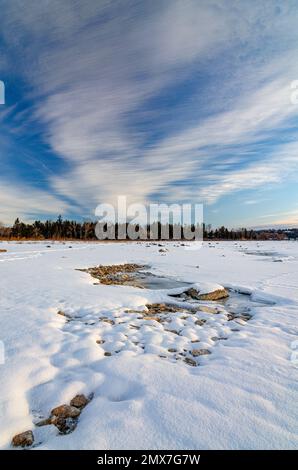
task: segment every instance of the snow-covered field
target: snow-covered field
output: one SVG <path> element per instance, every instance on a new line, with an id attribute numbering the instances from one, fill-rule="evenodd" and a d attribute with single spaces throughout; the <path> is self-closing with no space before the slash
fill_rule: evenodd
<path id="1" fill-rule="evenodd" d="M 32 429 L 35 438 L 34 449 L 226 449 L 297 448 L 297 439 L 298 273 L 298 242 L 235 242 L 205 243 L 199 251 L 174 243 L 163 244 L 168 251 L 160 252 L 159 245 L 142 243 L 0 243 L 0 249 L 7 249 L 7 253 L 0 253 L 0 338 L 6 352 L 0 368 L 0 446 L 8 449 L 13 435 Z M 206 309 L 198 314 L 170 313 L 163 322 L 142 318 L 137 311 L 144 310 L 146 304 L 154 302 L 172 302 L 176 299 L 167 296 L 167 290 L 153 290 L 124 286 L 93 285 L 97 281 L 88 274 L 75 269 L 119 263 L 136 263 L 150 265 L 150 272 L 195 284 L 205 289 L 219 285 L 253 294 L 241 297 L 244 307 L 250 309 L 251 320 L 227 320 L 227 313 L 233 309 L 233 303 L 203 302 L 202 305 L 217 306 L 219 313 L 211 313 Z M 77 393 L 94 394 L 92 401 L 82 411 L 76 429 L 70 434 L 60 435 L 54 425 L 36 427 L 35 422 L 47 417 L 53 407 L 69 402 Z M 197 357 L 189 354 L 194 349 L 204 349 L 211 353 Z M 184 361 L 187 357 L 194 358 L 197 368 Z M 70 319 L 56 313 L 60 310 L 64 311 Z"/>

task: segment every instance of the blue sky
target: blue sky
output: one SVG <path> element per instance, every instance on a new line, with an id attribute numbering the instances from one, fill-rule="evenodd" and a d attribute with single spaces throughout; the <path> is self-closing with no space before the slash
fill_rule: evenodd
<path id="1" fill-rule="evenodd" d="M 24 220 L 53 218 L 62 213 L 63 217 L 91 218 L 98 203 L 115 203 L 117 195 L 126 195 L 130 203 L 204 203 L 206 223 L 231 226 L 273 226 L 298 225 L 298 105 L 291 102 L 291 83 L 298 78 L 298 1 L 168 0 L 113 0 L 50 0 L 0 0 L 0 78 L 6 85 L 6 104 L 0 106 L 0 222 L 11 223 L 18 216 Z"/>

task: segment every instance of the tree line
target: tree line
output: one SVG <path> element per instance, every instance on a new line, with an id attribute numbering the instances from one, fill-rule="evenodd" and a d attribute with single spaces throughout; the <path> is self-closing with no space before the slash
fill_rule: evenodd
<path id="1" fill-rule="evenodd" d="M 0 238 L 11 240 L 24 240 L 28 239 L 39 240 L 98 240 L 95 229 L 97 223 L 93 221 L 88 221 L 80 222 L 72 220 L 64 220 L 60 215 L 55 221 L 49 220 L 43 221 L 37 220 L 32 223 L 24 223 L 17 218 L 11 227 L 6 227 L 0 224 Z M 250 230 L 243 228 L 235 230 L 224 227 L 213 229 L 211 225 L 204 224 L 201 228 L 204 240 L 256 240 L 272 238 L 279 239 L 285 238 L 283 231 L 262 231 Z M 182 237 L 177 237 L 177 225 L 168 224 L 166 227 L 159 222 L 156 222 L 153 232 L 150 225 L 144 227 L 134 226 L 136 231 L 141 230 L 144 239 L 152 239 L 150 232 L 155 234 L 154 240 L 171 239 L 169 240 L 184 239 L 182 230 Z M 114 232 L 116 241 L 119 237 L 118 234 L 123 232 L 123 223 L 120 227 L 117 223 L 111 227 Z M 193 231 L 196 227 L 192 226 L 187 228 Z M 126 234 L 127 223 L 124 229 Z M 163 236 L 166 232 L 167 236 Z"/>

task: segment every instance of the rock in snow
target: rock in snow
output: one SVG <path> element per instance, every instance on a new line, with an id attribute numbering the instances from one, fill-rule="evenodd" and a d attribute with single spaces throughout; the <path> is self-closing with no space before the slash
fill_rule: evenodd
<path id="1" fill-rule="evenodd" d="M 61 434 L 67 434 L 71 432 L 76 428 L 79 416 L 82 410 L 90 401 L 93 397 L 93 394 L 90 395 L 88 399 L 84 394 L 78 394 L 71 400 L 70 405 L 65 404 L 54 408 L 51 412 L 50 417 L 36 423 L 36 426 L 39 427 L 50 425 L 55 425 Z"/>
<path id="2" fill-rule="evenodd" d="M 206 285 L 202 284 L 202 286 L 198 285 L 194 285 L 186 290 L 177 289 L 173 289 L 169 294 L 169 296 L 174 297 L 187 299 L 188 298 L 195 300 L 202 301 L 215 301 L 227 298 L 229 294 L 228 290 L 223 287 L 219 285 L 206 284 Z"/>
<path id="3" fill-rule="evenodd" d="M 193 357 L 197 357 L 203 355 L 208 355 L 212 353 L 207 349 L 193 349 L 191 352 L 191 353 Z"/>
<path id="4" fill-rule="evenodd" d="M 226 298 L 230 295 L 229 294 L 227 290 L 223 288 L 221 289 L 217 289 L 211 292 L 207 293 L 202 293 L 194 288 L 191 288 L 184 292 L 193 299 L 195 300 L 214 301 Z"/>
<path id="5" fill-rule="evenodd" d="M 77 417 L 80 413 L 81 411 L 77 408 L 74 406 L 72 406 L 64 404 L 52 409 L 51 414 L 52 415 L 62 418 L 73 418 Z"/>
<path id="6" fill-rule="evenodd" d="M 30 430 L 23 432 L 14 436 L 12 440 L 12 445 L 15 447 L 25 447 L 30 446 L 32 445 L 34 441 L 34 437 L 32 431 Z"/>
<path id="7" fill-rule="evenodd" d="M 81 409 L 85 407 L 88 403 L 89 400 L 82 394 L 78 394 L 70 401 L 70 405 L 77 408 Z"/>

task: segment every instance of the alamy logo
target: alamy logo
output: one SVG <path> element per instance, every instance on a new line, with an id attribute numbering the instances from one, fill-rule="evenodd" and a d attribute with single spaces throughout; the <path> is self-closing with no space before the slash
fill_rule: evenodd
<path id="1" fill-rule="evenodd" d="M 112 239 L 148 240 L 149 239 L 154 240 L 160 238 L 164 240 L 174 239 L 178 240 L 180 239 L 202 241 L 203 237 L 203 204 L 151 204 L 147 205 L 136 203 L 128 205 L 126 196 L 118 196 L 116 206 L 107 203 L 98 205 L 95 211 L 98 221 L 95 228 L 96 235 L 99 240 Z"/>
<path id="2" fill-rule="evenodd" d="M 4 105 L 5 103 L 5 86 L 4 82 L 0 80 L 0 105 Z"/>

